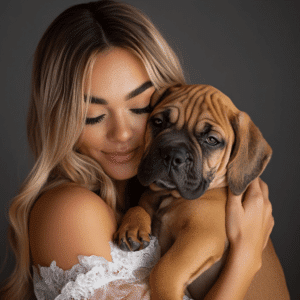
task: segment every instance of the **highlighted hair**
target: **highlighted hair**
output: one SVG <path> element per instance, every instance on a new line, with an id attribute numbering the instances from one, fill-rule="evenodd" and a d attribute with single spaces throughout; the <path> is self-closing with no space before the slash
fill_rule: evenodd
<path id="1" fill-rule="evenodd" d="M 88 107 L 84 103 L 84 85 L 90 86 L 91 75 L 96 56 L 100 52 L 113 47 L 119 47 L 130 50 L 138 56 L 143 62 L 151 80 L 156 89 L 175 84 L 185 82 L 181 67 L 175 54 L 148 18 L 139 10 L 127 4 L 109 0 L 104 0 L 72 6 L 60 14 L 50 25 L 42 37 L 35 52 L 32 72 L 31 95 L 27 123 L 27 131 L 29 144 L 35 159 L 35 163 L 31 171 L 21 187 L 18 195 L 12 200 L 9 211 L 10 224 L 8 234 L 10 244 L 14 252 L 16 259 L 15 269 L 0 291 L 1 299 L 29 299 L 33 294 L 32 276 L 29 243 L 28 224 L 30 211 L 34 203 L 42 193 L 65 182 L 74 182 L 93 191 L 100 191 L 100 196 L 115 212 L 118 219 L 116 191 L 113 182 L 104 172 L 99 164 L 94 160 L 76 151 L 76 143 L 84 127 Z"/>

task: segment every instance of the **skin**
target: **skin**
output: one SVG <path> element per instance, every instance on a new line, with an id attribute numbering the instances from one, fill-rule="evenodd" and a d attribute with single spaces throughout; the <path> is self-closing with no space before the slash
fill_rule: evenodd
<path id="1" fill-rule="evenodd" d="M 128 51 L 120 49 L 112 49 L 98 55 L 92 74 L 91 89 L 91 95 L 105 100 L 107 104 L 90 104 L 88 111 L 88 118 L 94 118 L 100 116 L 104 116 L 100 122 L 93 125 L 86 125 L 79 139 L 79 151 L 84 154 L 93 158 L 98 161 L 109 176 L 119 182 L 123 182 L 128 179 L 136 175 L 138 166 L 141 159 L 143 149 L 142 145 L 148 114 L 146 113 L 136 113 L 136 109 L 142 109 L 148 106 L 150 102 L 150 98 L 155 89 L 152 85 L 138 95 L 132 98 L 127 100 L 129 94 L 150 80 L 145 68 L 140 60 L 137 59 L 134 54 Z"/>
<path id="2" fill-rule="evenodd" d="M 148 113 L 135 113 L 135 109 L 144 109 L 149 103 L 154 87 L 150 86 L 139 94 L 127 100 L 129 94 L 150 80 L 145 68 L 141 61 L 129 51 L 118 48 L 114 48 L 98 54 L 92 75 L 91 90 L 91 95 L 105 100 L 106 104 L 91 104 L 88 109 L 88 118 L 96 118 L 103 115 L 101 122 L 91 125 L 86 125 L 78 142 L 78 148 L 81 153 L 93 158 L 100 163 L 106 173 L 115 181 L 118 193 L 122 197 L 127 180 L 136 175 L 138 165 L 141 160 L 143 139 Z M 30 214 L 29 225 L 30 247 L 33 265 L 49 266 L 54 259 L 58 266 L 65 270 L 70 269 L 73 265 L 78 263 L 78 255 L 94 255 L 101 256 L 111 261 L 109 242 L 117 228 L 116 221 L 110 207 L 96 194 L 75 184 L 66 184 L 44 193 L 36 202 Z M 254 276 L 260 268 L 262 253 L 274 224 L 270 202 L 268 198 L 267 185 L 257 178 L 249 187 L 242 204 L 241 197 L 229 195 L 226 211 L 226 229 L 231 246 L 228 261 L 222 274 L 205 299 L 243 299 Z"/>
<path id="3" fill-rule="evenodd" d="M 267 185 L 259 178 L 253 181 L 249 186 L 244 195 L 235 196 L 229 191 L 226 207 L 226 233 L 230 243 L 230 249 L 226 264 L 217 282 L 212 288 L 206 296 L 204 300 L 221 299 L 244 299 L 254 277 L 261 267 L 262 263 L 262 253 L 268 243 L 272 243 L 269 237 L 274 225 L 274 219 L 272 215 L 272 207 L 269 198 L 269 193 Z M 255 236 L 260 238 L 254 238 Z"/>

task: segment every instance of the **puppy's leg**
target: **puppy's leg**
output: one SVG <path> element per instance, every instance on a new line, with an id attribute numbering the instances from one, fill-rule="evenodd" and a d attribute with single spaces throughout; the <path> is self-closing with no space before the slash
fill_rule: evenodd
<path id="1" fill-rule="evenodd" d="M 225 230 L 221 235 L 220 232 L 207 229 L 201 228 L 186 228 L 180 232 L 171 248 L 169 249 L 156 265 L 153 269 L 150 276 L 151 300 L 182 300 L 187 285 L 193 281 L 197 277 L 209 268 L 222 257 L 225 245 Z"/>
<path id="2" fill-rule="evenodd" d="M 118 244 L 122 250 L 129 251 L 134 251 L 139 250 L 145 248 L 149 245 L 150 241 L 151 225 L 153 215 L 159 204 L 163 198 L 168 193 L 165 191 L 156 192 L 149 189 L 150 190 L 145 191 L 141 198 L 138 206 L 129 209 L 124 216 L 121 224 L 118 230 L 114 235 L 114 239 Z"/>

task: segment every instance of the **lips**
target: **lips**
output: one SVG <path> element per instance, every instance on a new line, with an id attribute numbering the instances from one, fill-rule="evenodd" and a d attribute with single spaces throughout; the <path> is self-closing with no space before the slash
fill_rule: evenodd
<path id="1" fill-rule="evenodd" d="M 131 150 L 116 152 L 106 152 L 102 151 L 104 154 L 107 160 L 111 161 L 110 162 L 119 164 L 126 163 L 130 161 L 134 158 L 137 153 L 139 149 L 139 147 L 136 148 Z"/>

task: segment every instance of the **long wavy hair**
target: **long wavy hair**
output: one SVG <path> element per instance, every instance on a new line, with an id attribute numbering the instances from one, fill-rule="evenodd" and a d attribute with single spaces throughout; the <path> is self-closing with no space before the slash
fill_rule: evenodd
<path id="1" fill-rule="evenodd" d="M 33 291 L 28 226 L 29 214 L 34 203 L 42 193 L 59 185 L 66 182 L 74 182 L 93 191 L 100 190 L 100 197 L 117 213 L 117 200 L 116 191 L 112 179 L 106 175 L 100 165 L 93 159 L 76 151 L 76 143 L 84 127 L 87 110 L 84 100 L 84 85 L 90 86 L 91 74 L 97 54 L 111 47 L 121 47 L 129 50 L 136 54 L 142 61 L 153 84 L 156 89 L 185 81 L 178 58 L 152 23 L 141 11 L 127 4 L 109 0 L 105 0 L 75 5 L 62 12 L 49 26 L 39 42 L 34 55 L 31 88 L 31 97 L 29 107 L 27 123 L 27 131 L 29 144 L 35 159 L 35 163 L 31 171 L 21 187 L 18 195 L 12 200 L 9 211 L 9 223 L 8 238 L 16 259 L 14 271 L 5 283 L 1 290 L 1 299 L 31 299 Z"/>

